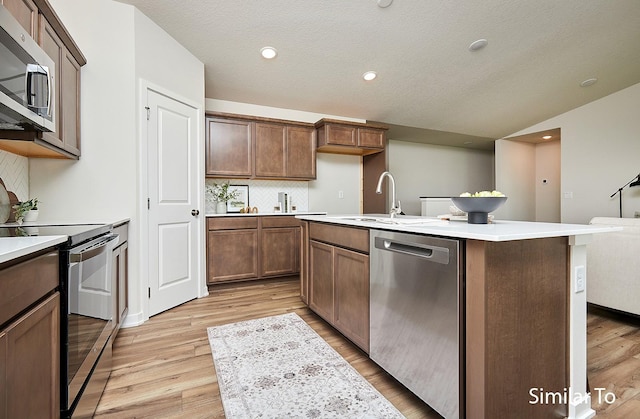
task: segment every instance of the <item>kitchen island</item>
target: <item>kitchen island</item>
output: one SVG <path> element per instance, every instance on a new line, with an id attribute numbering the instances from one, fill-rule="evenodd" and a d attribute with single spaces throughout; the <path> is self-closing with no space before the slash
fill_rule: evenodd
<path id="1" fill-rule="evenodd" d="M 586 246 L 592 234 L 614 231 L 611 227 L 585 225 L 499 221 L 482 225 L 420 217 L 400 217 L 393 221 L 386 215 L 300 216 L 303 232 L 301 286 L 303 298 L 312 309 L 369 354 L 369 325 L 369 273 L 381 269 L 369 255 L 374 241 L 368 242 L 371 233 L 379 230 L 459 240 L 460 337 L 457 343 L 460 347 L 460 407 L 449 417 L 485 418 L 504 417 L 535 418 L 567 417 L 588 418 L 594 415 L 586 378 Z"/>

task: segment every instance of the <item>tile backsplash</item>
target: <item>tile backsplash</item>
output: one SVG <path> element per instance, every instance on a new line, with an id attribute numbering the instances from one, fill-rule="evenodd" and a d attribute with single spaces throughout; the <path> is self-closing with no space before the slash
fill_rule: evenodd
<path id="1" fill-rule="evenodd" d="M 278 202 L 278 192 L 284 192 L 289 194 L 292 205 L 296 206 L 298 212 L 308 211 L 309 205 L 308 181 L 262 180 L 227 179 L 205 179 L 207 185 L 229 181 L 231 185 L 249 185 L 249 206 L 253 207 L 257 207 L 260 213 L 264 213 L 273 212 L 273 208 Z M 205 201 L 206 205 L 206 213 L 210 214 L 215 212 L 215 204 L 208 197 Z"/>
<path id="2" fill-rule="evenodd" d="M 3 181 L 7 190 L 15 193 L 18 199 L 22 201 L 29 199 L 29 168 L 28 158 L 20 156 L 1 150 L 0 151 L 0 177 Z"/>

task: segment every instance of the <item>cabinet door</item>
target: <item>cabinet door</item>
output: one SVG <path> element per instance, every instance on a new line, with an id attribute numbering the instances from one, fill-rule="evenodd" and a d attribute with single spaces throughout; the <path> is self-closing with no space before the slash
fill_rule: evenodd
<path id="1" fill-rule="evenodd" d="M 369 259 L 367 255 L 340 248 L 335 248 L 333 269 L 334 281 L 334 297 L 335 301 L 334 312 L 334 324 L 337 329 L 368 353 L 369 349 Z"/>
<path id="2" fill-rule="evenodd" d="M 327 144 L 353 146 L 357 146 L 357 128 L 353 127 L 329 124 L 325 125 L 326 134 L 326 138 Z"/>
<path id="3" fill-rule="evenodd" d="M 63 117 L 63 111 L 61 102 L 62 82 L 63 77 L 62 72 L 62 61 L 65 48 L 63 43 L 45 18 L 40 16 L 40 39 L 39 43 L 45 52 L 54 62 L 55 71 L 53 84 L 54 88 L 53 107 L 55 111 L 55 116 L 56 132 L 43 132 L 43 139 L 49 143 L 60 148 L 64 148 L 64 143 L 60 134 L 63 124 L 62 115 Z"/>
<path id="4" fill-rule="evenodd" d="M 282 178 L 286 176 L 285 167 L 286 138 L 286 127 L 283 125 L 263 123 L 255 123 L 255 177 L 278 178 Z"/>
<path id="5" fill-rule="evenodd" d="M 8 389 L 7 376 L 7 337 L 4 331 L 0 331 L 0 419 L 5 419 L 8 417 L 6 408 L 7 404 Z"/>
<path id="6" fill-rule="evenodd" d="M 300 274 L 301 288 L 300 292 L 302 301 L 308 305 L 309 301 L 308 297 L 309 293 L 309 249 L 308 245 L 309 235 L 308 221 L 301 221 L 300 246 Z"/>
<path id="7" fill-rule="evenodd" d="M 219 119 L 207 118 L 206 143 L 206 175 L 213 176 L 246 177 L 251 177 L 253 173 L 253 123 L 249 121 Z"/>
<path id="8" fill-rule="evenodd" d="M 371 148 L 384 148 L 385 136 L 385 130 L 376 129 L 358 128 L 358 146 L 362 147 Z"/>
<path id="9" fill-rule="evenodd" d="M 246 279 L 258 278 L 258 232 L 256 228 L 249 230 L 229 230 L 209 231 L 207 239 L 207 251 L 208 283 L 212 283 Z"/>
<path id="10" fill-rule="evenodd" d="M 312 310 L 329 322 L 333 323 L 333 306 L 334 302 L 333 287 L 333 247 L 316 241 L 310 241 L 310 246 L 309 250 L 310 254 L 309 293 L 309 305 Z"/>
<path id="11" fill-rule="evenodd" d="M 119 324 L 122 324 L 128 311 L 128 242 L 126 242 L 120 246 L 119 274 L 118 275 L 118 310 Z"/>
<path id="12" fill-rule="evenodd" d="M 316 146 L 315 129 L 306 127 L 294 126 L 287 126 L 286 176 L 290 178 L 316 179 Z"/>
<path id="13" fill-rule="evenodd" d="M 61 79 L 60 104 L 58 110 L 62 113 L 61 118 L 62 126 L 57 128 L 64 145 L 63 146 L 65 150 L 77 156 L 81 155 L 80 148 L 80 66 L 68 50 L 65 47 L 62 52 L 61 63 L 61 73 L 57 77 Z"/>
<path id="14" fill-rule="evenodd" d="M 2 0 L 2 4 L 27 32 L 32 38 L 37 40 L 38 26 L 38 8 L 32 0 Z"/>
<path id="15" fill-rule="evenodd" d="M 60 302 L 59 293 L 55 293 L 8 327 L 3 338 L 0 338 L 0 354 L 5 350 L 7 362 L 5 367 L 5 378 L 6 412 L 6 418 L 58 418 L 60 414 L 60 326 L 59 322 L 60 312 Z M 0 391 L 4 386 L 0 385 Z"/>
<path id="16" fill-rule="evenodd" d="M 271 276 L 293 274 L 299 272 L 299 228 L 295 227 L 289 228 L 270 228 L 262 229 L 261 236 L 261 267 L 260 276 Z"/>
<path id="17" fill-rule="evenodd" d="M 128 243 L 126 242 L 113 250 L 112 263 L 112 288 L 115 292 L 116 297 L 114 300 L 114 329 L 119 329 L 123 321 L 127 311 L 128 291 Z"/>

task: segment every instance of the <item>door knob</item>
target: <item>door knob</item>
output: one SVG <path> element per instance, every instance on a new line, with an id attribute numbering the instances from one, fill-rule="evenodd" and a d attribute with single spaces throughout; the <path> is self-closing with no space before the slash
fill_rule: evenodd
<path id="1" fill-rule="evenodd" d="M 192 216 L 196 216 L 199 215 L 199 210 L 195 209 L 192 209 L 191 214 Z"/>

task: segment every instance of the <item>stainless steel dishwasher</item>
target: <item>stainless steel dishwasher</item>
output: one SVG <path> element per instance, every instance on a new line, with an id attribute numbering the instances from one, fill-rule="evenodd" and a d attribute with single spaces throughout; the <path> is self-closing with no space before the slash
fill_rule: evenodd
<path id="1" fill-rule="evenodd" d="M 370 293 L 370 357 L 378 364 L 445 418 L 464 417 L 463 388 L 463 359 L 464 349 L 461 323 L 464 293 L 460 272 L 460 244 L 458 240 L 377 230 L 371 230 L 370 270 L 371 274 Z"/>

